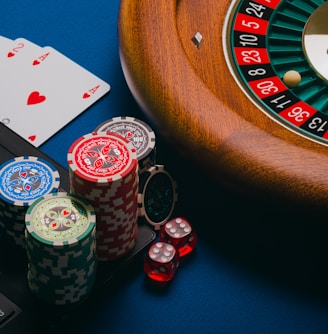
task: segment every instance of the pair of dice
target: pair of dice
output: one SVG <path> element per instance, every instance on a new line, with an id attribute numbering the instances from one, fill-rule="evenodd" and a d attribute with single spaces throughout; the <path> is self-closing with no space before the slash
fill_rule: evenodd
<path id="1" fill-rule="evenodd" d="M 170 220 L 160 228 L 159 240 L 151 245 L 144 260 L 144 270 L 149 279 L 155 282 L 163 284 L 170 282 L 173 278 L 180 264 L 180 260 L 192 251 L 196 246 L 197 240 L 197 236 L 191 225 L 187 219 L 183 217 L 177 217 Z"/>

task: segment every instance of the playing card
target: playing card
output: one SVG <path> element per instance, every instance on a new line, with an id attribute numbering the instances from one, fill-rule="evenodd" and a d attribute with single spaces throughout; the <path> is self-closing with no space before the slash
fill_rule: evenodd
<path id="1" fill-rule="evenodd" d="M 39 50 L 35 49 L 28 53 L 23 59 L 22 63 L 18 62 L 20 71 L 12 71 L 12 67 L 6 70 L 6 79 L 0 81 L 0 98 L 4 107 L 0 112 L 0 120 L 17 133 L 32 143 L 36 147 L 40 145 L 110 90 L 110 85 L 51 47 L 46 47 Z"/>
<path id="2" fill-rule="evenodd" d="M 3 79 L 4 75 L 3 68 L 7 73 L 9 71 L 11 66 L 24 66 L 24 59 L 28 59 L 28 55 L 41 50 L 41 47 L 23 38 L 19 38 L 15 40 L 11 40 L 4 37 L 0 39 L 0 67 Z M 21 65 L 17 63 L 22 61 Z"/>
<path id="3" fill-rule="evenodd" d="M 1 64 L 1 60 L 6 58 L 6 52 L 11 45 L 12 45 L 13 42 L 14 41 L 6 37 L 0 35 L 0 62 Z"/>

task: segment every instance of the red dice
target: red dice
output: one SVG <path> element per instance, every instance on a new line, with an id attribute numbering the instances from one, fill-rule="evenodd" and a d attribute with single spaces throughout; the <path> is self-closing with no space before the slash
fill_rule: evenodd
<path id="1" fill-rule="evenodd" d="M 173 245 L 163 242 L 158 241 L 151 245 L 145 258 L 144 263 L 144 270 L 146 275 L 152 280 L 159 283 L 166 283 L 170 282 L 173 278 L 179 265 L 179 254 L 176 250 Z"/>
<path id="2" fill-rule="evenodd" d="M 197 242 L 197 236 L 195 232 L 192 228 L 189 222 L 186 218 L 182 217 L 177 217 L 170 220 L 164 225 L 162 226 L 160 234 L 160 240 L 164 242 L 168 243 L 174 246 L 179 253 L 180 258 L 185 256 L 191 252 L 196 246 Z"/>

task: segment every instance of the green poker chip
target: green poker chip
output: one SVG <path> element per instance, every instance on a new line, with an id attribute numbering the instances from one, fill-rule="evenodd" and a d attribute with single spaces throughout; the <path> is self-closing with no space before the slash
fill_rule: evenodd
<path id="1" fill-rule="evenodd" d="M 76 303 L 86 298 L 91 292 L 95 282 L 97 263 L 96 238 L 96 218 L 94 209 L 87 201 L 80 196 L 63 192 L 58 192 L 46 195 L 35 201 L 27 210 L 25 236 L 28 264 L 27 279 L 30 290 L 42 301 L 57 305 L 64 305 Z"/>
<path id="2" fill-rule="evenodd" d="M 56 192 L 42 197 L 35 201 L 28 209 L 26 215 L 26 228 L 29 234 L 42 243 L 56 246 L 75 245 L 88 236 L 95 227 L 96 221 L 96 217 L 93 207 L 77 195 L 70 194 L 63 192 Z"/>

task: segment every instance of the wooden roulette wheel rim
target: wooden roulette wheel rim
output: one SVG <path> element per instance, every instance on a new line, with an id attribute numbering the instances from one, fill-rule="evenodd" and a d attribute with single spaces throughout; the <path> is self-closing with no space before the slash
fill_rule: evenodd
<path id="1" fill-rule="evenodd" d="M 231 0 L 208 0 L 204 3 L 200 0 L 144 0 L 140 1 L 122 0 L 119 15 L 119 45 L 122 68 L 129 87 L 137 102 L 154 123 L 156 129 L 185 157 L 205 170 L 214 180 L 234 190 L 256 196 L 265 195 L 289 204 L 313 208 L 324 208 L 328 203 L 328 147 L 294 132 L 278 123 L 261 111 L 244 93 L 234 79 L 226 62 L 222 40 L 224 22 Z M 191 40 L 195 33 L 199 31 L 204 38 L 201 48 L 197 48 Z"/>

